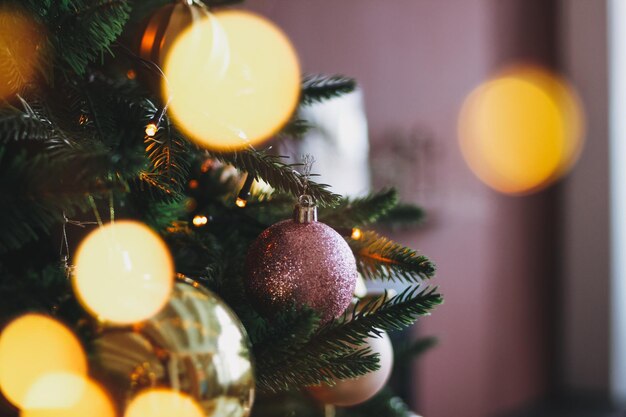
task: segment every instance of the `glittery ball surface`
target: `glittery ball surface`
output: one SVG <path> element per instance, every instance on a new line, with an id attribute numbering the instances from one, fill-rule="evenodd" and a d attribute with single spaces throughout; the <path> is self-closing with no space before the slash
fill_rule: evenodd
<path id="1" fill-rule="evenodd" d="M 320 222 L 298 223 L 292 220 L 285 220 L 274 225 L 264 231 L 250 247 L 246 263 L 247 279 L 246 284 L 249 297 L 261 314 L 271 316 L 293 305 L 299 306 L 306 305 L 318 312 L 323 323 L 342 314 L 350 303 L 357 279 L 356 261 L 348 244 L 334 229 Z"/>

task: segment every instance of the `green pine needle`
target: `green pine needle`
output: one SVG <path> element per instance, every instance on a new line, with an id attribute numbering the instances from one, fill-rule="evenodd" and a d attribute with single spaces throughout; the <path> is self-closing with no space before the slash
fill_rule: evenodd
<path id="1" fill-rule="evenodd" d="M 309 75 L 304 78 L 302 84 L 302 88 L 301 105 L 310 105 L 314 103 L 320 102 L 352 92 L 356 87 L 356 80 L 344 76 L 338 75 L 326 76 L 328 75 Z"/>
<path id="2" fill-rule="evenodd" d="M 182 191 L 186 184 L 189 173 L 191 162 L 189 158 L 190 148 L 188 141 L 174 128 L 168 117 L 162 117 L 161 126 L 154 137 L 146 137 L 144 141 L 147 155 L 151 162 L 152 168 L 150 173 L 159 176 L 160 182 L 168 185 L 178 192 Z M 152 118 L 156 113 L 156 108 L 153 108 L 154 112 Z"/>
<path id="3" fill-rule="evenodd" d="M 433 277 L 435 273 L 435 265 L 426 257 L 411 249 L 394 242 L 371 231 L 366 231 L 361 238 L 357 240 L 351 239 L 349 242 L 356 257 L 359 270 L 367 280 L 380 278 L 388 280 L 397 280 L 409 282 L 416 282 Z"/>
<path id="4" fill-rule="evenodd" d="M 271 340 L 273 333 L 269 332 L 255 348 L 258 365 L 258 377 L 262 389 L 276 392 L 295 386 L 303 386 L 321 383 L 332 384 L 333 378 L 345 379 L 355 377 L 371 371 L 377 364 L 369 351 L 358 348 L 367 337 L 379 336 L 381 332 L 402 329 L 414 323 L 418 317 L 429 314 L 434 307 L 442 302 L 441 295 L 434 289 L 425 289 L 420 292 L 418 287 L 408 289 L 398 296 L 389 299 L 385 296 L 361 306 L 357 305 L 352 312 L 322 327 L 318 332 L 311 335 L 311 316 L 305 313 L 279 325 L 275 340 Z M 290 336 L 289 328 L 295 336 Z"/>
<path id="5" fill-rule="evenodd" d="M 292 355 L 284 356 L 281 360 L 273 362 L 257 362 L 257 387 L 262 392 L 277 392 L 286 391 L 295 387 L 302 387 L 322 384 L 333 385 L 334 378 L 346 379 L 361 376 L 379 369 L 379 355 L 371 353 L 370 349 L 362 349 L 347 353 L 343 353 L 313 357 L 306 355 Z"/>
<path id="6" fill-rule="evenodd" d="M 13 141 L 32 140 L 39 141 L 43 141 L 51 138 L 53 134 L 53 128 L 50 122 L 41 118 L 34 114 L 24 113 L 11 108 L 4 107 L 0 109 L 0 143 L 7 143 Z"/>
<path id="7" fill-rule="evenodd" d="M 70 216 L 89 207 L 87 199 L 88 195 L 108 195 L 112 184 L 105 182 L 90 182 L 81 177 L 67 175 L 62 162 L 55 162 L 43 153 L 30 157 L 24 152 L 14 155 L 7 154 L 6 148 L 0 147 L 0 231 L 0 253 L 19 248 L 25 244 L 49 233 L 54 226 L 62 222 L 64 215 Z"/>
<path id="8" fill-rule="evenodd" d="M 288 193 L 295 197 L 300 196 L 304 189 L 304 176 L 295 169 L 302 164 L 286 164 L 280 161 L 282 157 L 251 149 L 229 153 L 220 153 L 214 152 L 210 155 L 223 162 L 228 163 L 234 166 L 238 169 L 256 177 L 261 178 L 278 191 Z M 328 190 L 329 186 L 325 184 L 318 184 L 309 180 L 307 189 L 307 193 L 313 197 L 317 204 L 323 206 L 333 206 L 337 205 L 341 197 L 333 193 Z"/>
<path id="9" fill-rule="evenodd" d="M 321 330 L 310 342 L 333 349 L 340 350 L 350 349 L 354 345 L 361 345 L 366 338 L 379 336 L 382 331 L 388 331 L 401 330 L 415 323 L 418 318 L 429 314 L 437 306 L 443 302 L 442 296 L 438 293 L 436 288 L 427 288 L 423 289 L 419 286 L 408 288 L 398 295 L 390 298 L 386 294 L 381 297 L 365 303 L 360 303 L 342 317 L 331 322 Z"/>
<path id="10" fill-rule="evenodd" d="M 125 0 L 103 0 L 97 1 L 75 0 L 71 2 L 61 1 L 51 1 L 46 17 L 50 26 L 56 35 L 51 38 L 56 56 L 76 73 L 80 75 L 84 74 L 88 64 L 103 56 L 104 53 L 110 52 L 109 47 L 120 35 L 129 16 L 130 10 L 129 2 Z M 29 0 L 36 3 L 40 1 L 37 0 Z"/>
<path id="11" fill-rule="evenodd" d="M 376 223 L 379 218 L 395 207 L 398 203 L 398 195 L 396 190 L 392 189 L 387 189 L 376 193 L 372 193 L 364 197 L 354 199 L 344 198 L 337 207 L 320 213 L 320 220 L 329 225 L 336 228 L 352 228 L 356 226 L 364 226 Z"/>
<path id="12" fill-rule="evenodd" d="M 319 317 L 313 310 L 305 308 L 300 310 L 293 308 L 282 312 L 272 319 L 271 324 L 265 321 L 265 326 L 258 330 L 255 334 L 251 335 L 252 341 L 254 348 L 254 357 L 263 362 L 265 357 L 279 357 L 284 353 L 288 353 L 297 350 L 310 339 L 312 335 L 319 326 Z"/>
<path id="13" fill-rule="evenodd" d="M 400 203 L 382 215 L 377 219 L 376 224 L 389 227 L 393 230 L 403 227 L 417 226 L 423 223 L 425 216 L 424 210 L 422 208 L 409 204 Z"/>
<path id="14" fill-rule="evenodd" d="M 278 135 L 280 137 L 289 137 L 295 139 L 300 139 L 312 128 L 308 121 L 295 117 L 290 120 L 281 130 Z"/>

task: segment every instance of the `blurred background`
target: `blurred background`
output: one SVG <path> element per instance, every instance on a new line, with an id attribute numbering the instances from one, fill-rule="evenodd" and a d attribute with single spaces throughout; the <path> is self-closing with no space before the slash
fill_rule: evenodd
<path id="1" fill-rule="evenodd" d="M 619 416 L 626 397 L 626 333 L 623 253 L 626 171 L 622 109 L 626 103 L 626 6 L 625 0 L 277 0 L 250 0 L 247 5 L 274 20 L 292 38 L 306 73 L 340 73 L 357 78 L 362 89 L 352 103 L 331 111 L 330 124 L 350 118 L 348 133 L 331 138 L 355 141 L 342 148 L 344 162 L 334 169 L 371 181 L 373 189 L 396 184 L 404 201 L 416 203 L 427 209 L 427 223 L 416 231 L 395 231 L 394 238 L 423 252 L 439 264 L 437 282 L 445 296 L 445 304 L 413 330 L 419 335 L 435 335 L 440 343 L 417 362 L 407 389 L 413 409 L 427 417 L 556 416 Z M 359 165 L 359 155 L 367 151 L 368 131 L 370 168 Z M 317 171 L 324 173 L 324 157 L 318 157 Z M 356 195 L 368 184 L 353 184 Z M 357 112 L 364 110 L 367 131 Z"/>

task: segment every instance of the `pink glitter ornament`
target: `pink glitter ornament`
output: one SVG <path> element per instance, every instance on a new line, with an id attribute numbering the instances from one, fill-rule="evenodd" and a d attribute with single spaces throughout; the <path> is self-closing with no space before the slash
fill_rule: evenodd
<path id="1" fill-rule="evenodd" d="M 350 304 L 357 279 L 356 261 L 349 246 L 340 234 L 330 227 L 317 221 L 317 211 L 309 196 L 302 196 L 294 212 L 294 218 L 277 223 L 265 230 L 250 247 L 246 263 L 247 278 L 246 285 L 249 297 L 259 312 L 267 316 L 271 316 L 294 305 L 299 306 L 306 305 L 320 314 L 323 323 L 341 315 Z"/>

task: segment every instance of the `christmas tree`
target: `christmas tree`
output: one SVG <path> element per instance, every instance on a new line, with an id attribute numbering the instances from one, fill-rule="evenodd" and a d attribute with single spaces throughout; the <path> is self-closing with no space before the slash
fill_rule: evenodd
<path id="1" fill-rule="evenodd" d="M 0 5 L 0 320 L 0 382 L 2 415 L 83 415 L 86 401 L 91 416 L 177 415 L 254 416 L 410 416 L 409 407 L 384 384 L 392 369 L 392 355 L 399 367 L 433 343 L 426 338 L 391 349 L 387 332 L 404 330 L 443 301 L 441 295 L 428 282 L 436 270 L 428 258 L 377 233 L 386 226 L 412 226 L 423 220 L 420 208 L 399 203 L 397 191 L 384 190 L 354 199 L 334 194 L 328 185 L 315 183 L 310 160 L 291 161 L 272 152 L 276 141 L 298 140 L 309 127 L 296 110 L 353 91 L 357 82 L 344 76 L 298 74 L 293 109 L 275 97 L 289 76 L 263 78 L 262 74 L 282 71 L 283 59 L 262 61 L 263 72 L 246 60 L 243 71 L 213 79 L 213 62 L 203 67 L 180 61 L 205 58 L 235 66 L 238 43 L 232 38 L 240 22 L 263 31 L 269 23 L 247 12 L 232 12 L 232 0 L 183 1 L 151 0 L 1 0 Z M 380 280 L 404 284 L 406 290 L 375 295 L 354 292 L 357 278 Z M 221 80 L 248 82 L 255 88 L 249 101 L 228 98 L 229 89 L 222 90 Z M 192 53 L 171 45 L 191 27 L 208 28 L 213 44 L 189 35 Z M 183 79 L 192 72 L 203 78 L 175 91 L 174 64 L 180 64 Z M 220 100 L 203 97 L 186 100 L 207 83 Z M 265 31 L 254 34 L 259 43 L 243 42 L 241 48 L 264 50 Z M 196 128 L 188 126 L 186 117 L 196 109 L 206 110 Z M 221 35 L 229 39 L 226 61 L 215 46 Z M 61 401 L 76 381 L 83 389 L 71 400 Z M 253 96 L 271 82 L 269 96 Z M 245 119 L 262 112 L 261 124 Z M 166 48 L 174 63 L 165 69 Z M 204 143 L 207 136 L 219 137 L 222 142 Z M 276 126 L 262 127 L 274 116 Z M 49 334 L 63 334 L 61 343 Z"/>

